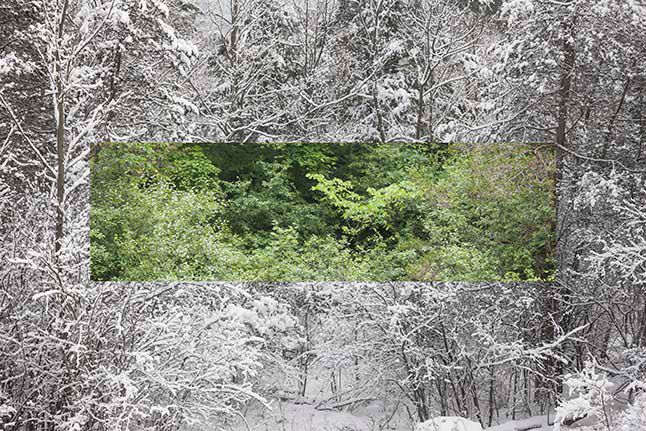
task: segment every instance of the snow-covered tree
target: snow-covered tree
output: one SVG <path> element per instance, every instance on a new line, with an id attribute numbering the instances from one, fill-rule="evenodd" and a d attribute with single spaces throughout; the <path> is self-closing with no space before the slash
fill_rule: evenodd
<path id="1" fill-rule="evenodd" d="M 307 325 L 301 324 L 306 342 L 300 355 L 302 376 L 307 376 L 307 369 L 327 369 L 333 390 L 331 396 L 317 401 L 322 407 L 347 406 L 368 399 L 383 399 L 389 409 L 406 406 L 413 421 L 424 421 L 435 416 L 458 415 L 472 418 L 485 426 L 495 422 L 496 406 L 508 406 L 511 411 L 522 410 L 518 406 L 530 406 L 528 414 L 533 415 L 534 397 L 527 398 L 535 387 L 534 378 L 539 375 L 551 378 L 540 366 L 547 357 L 566 360 L 558 354 L 560 346 L 574 341 L 581 328 L 550 340 L 540 338 L 540 301 L 541 285 L 466 284 L 368 283 L 328 283 L 295 288 L 285 287 L 281 296 L 294 304 L 294 308 L 307 315 Z"/>
<path id="2" fill-rule="evenodd" d="M 155 56 L 169 69 L 187 70 L 196 51 L 193 45 L 177 37 L 169 22 L 169 9 L 163 2 L 132 2 L 115 0 L 92 3 L 81 0 L 67 0 L 53 3 L 29 2 L 16 7 L 30 6 L 33 17 L 21 27 L 14 25 L 10 40 L 20 40 L 20 52 L 6 51 L 0 59 L 3 65 L 3 79 L 8 83 L 0 96 L 0 102 L 6 127 L 10 129 L 9 135 L 18 135 L 29 151 L 8 151 L 5 169 L 12 175 L 26 160 L 35 160 L 40 170 L 36 176 L 42 176 L 40 190 L 53 198 L 55 213 L 53 224 L 55 228 L 53 254 L 59 268 L 70 266 L 69 271 L 80 271 L 87 256 L 84 235 L 69 235 L 77 226 L 87 225 L 87 203 L 80 203 L 87 198 L 87 184 L 89 173 L 87 158 L 91 143 L 123 135 L 124 130 L 111 122 L 127 107 L 132 107 L 132 100 L 125 102 L 129 90 L 122 87 L 124 71 L 150 68 L 145 64 L 130 65 L 136 51 L 148 51 L 150 59 Z M 44 123 L 27 118 L 17 97 L 24 89 L 18 84 L 23 73 L 30 73 L 37 77 L 35 83 L 42 84 L 46 102 L 40 106 L 49 129 L 38 129 Z M 147 75 L 151 87 L 154 76 Z M 139 83 L 130 82 L 134 90 Z M 130 121 L 136 117 L 130 112 Z"/>
<path id="3" fill-rule="evenodd" d="M 244 142 L 255 142 L 261 140 L 279 140 L 288 136 L 296 115 L 294 103 L 298 100 L 299 87 L 297 78 L 301 71 L 297 62 L 299 46 L 297 35 L 298 20 L 294 8 L 287 3 L 262 0 L 232 0 L 228 2 L 206 2 L 204 9 L 205 21 L 199 25 L 206 30 L 202 42 L 205 60 L 193 80 L 202 108 L 201 128 L 203 137 L 212 140 Z"/>
<path id="4" fill-rule="evenodd" d="M 486 77 L 490 71 L 480 64 L 482 60 L 478 48 L 483 42 L 483 36 L 489 21 L 482 16 L 472 13 L 467 4 L 462 6 L 454 2 L 439 0 L 427 1 L 413 2 L 406 10 L 407 14 L 404 20 L 407 58 L 413 80 L 414 106 L 412 120 L 414 124 L 414 139 L 432 142 L 443 142 L 452 141 L 458 130 L 458 123 L 466 110 L 474 110 L 466 104 L 478 97 L 479 90 L 472 84 L 479 78 Z"/>

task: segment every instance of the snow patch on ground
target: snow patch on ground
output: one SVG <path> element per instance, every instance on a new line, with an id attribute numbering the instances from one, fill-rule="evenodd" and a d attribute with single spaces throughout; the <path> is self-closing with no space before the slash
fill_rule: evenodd
<path id="1" fill-rule="evenodd" d="M 549 423 L 547 415 L 529 417 L 529 418 L 514 420 L 495 426 L 486 429 L 485 431 L 523 431 L 532 430 L 540 431 L 553 430 L 553 425 L 551 425 L 555 414 L 551 414 L 549 419 L 550 419 Z"/>
<path id="2" fill-rule="evenodd" d="M 281 401 L 276 399 L 271 402 L 271 411 L 259 405 L 250 408 L 244 416 L 246 424 L 242 421 L 225 430 L 230 431 L 373 431 L 377 430 L 390 431 L 456 431 L 553 431 L 553 412 L 549 417 L 545 415 L 510 421 L 483 429 L 479 423 L 462 417 L 437 417 L 414 426 L 404 414 L 396 414 L 387 424 L 383 425 L 385 414 L 382 402 L 374 402 L 364 407 L 350 411 L 322 410 L 316 409 L 316 404 L 302 403 L 291 401 Z M 561 431 L 599 431 L 598 423 L 588 420 L 583 420 L 570 426 L 562 426 Z"/>
<path id="3" fill-rule="evenodd" d="M 482 431 L 482 427 L 479 423 L 460 417 L 450 417 L 442 416 L 440 417 L 433 418 L 417 425 L 414 431 Z"/>
<path id="4" fill-rule="evenodd" d="M 370 431 L 372 424 L 369 417 L 355 415 L 349 412 L 335 411 L 324 411 L 315 409 L 313 405 L 305 404 L 298 404 L 281 402 L 274 400 L 271 411 L 261 410 L 247 414 L 246 419 L 250 431 L 270 430 L 293 431 Z M 246 424 L 241 424 L 233 431 L 247 431 Z"/>

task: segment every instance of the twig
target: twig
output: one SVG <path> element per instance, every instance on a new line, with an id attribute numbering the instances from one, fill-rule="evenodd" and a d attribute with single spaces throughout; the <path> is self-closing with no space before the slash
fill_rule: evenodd
<path id="1" fill-rule="evenodd" d="M 12 120 L 17 127 L 21 135 L 27 142 L 40 161 L 41 161 L 45 168 L 53 174 L 55 179 L 57 173 L 47 162 L 44 157 L 40 152 L 24 130 L 21 124 L 15 115 L 15 114 L 2 94 L 0 92 L 0 101 L 5 108 L 9 114 Z"/>
<path id="2" fill-rule="evenodd" d="M 607 163 L 617 164 L 627 171 L 634 173 L 642 173 L 646 172 L 646 169 L 637 170 L 628 168 L 623 164 L 617 160 L 609 159 L 596 158 L 582 155 L 570 149 L 555 142 L 554 145 L 563 150 L 575 156 L 575 157 L 590 161 Z"/>
<path id="3" fill-rule="evenodd" d="M 329 410 L 338 409 L 345 406 L 362 402 L 367 401 L 373 401 L 377 399 L 369 396 L 364 398 L 355 398 L 340 402 L 334 404 L 329 406 L 323 407 L 320 405 L 323 403 L 319 403 L 315 408 L 318 410 Z"/>

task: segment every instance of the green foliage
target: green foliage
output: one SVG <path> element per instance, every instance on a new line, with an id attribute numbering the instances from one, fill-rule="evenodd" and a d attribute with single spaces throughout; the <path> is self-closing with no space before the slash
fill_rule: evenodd
<path id="1" fill-rule="evenodd" d="M 222 222 L 221 217 L 224 204 L 218 177 L 219 170 L 203 155 L 200 147 L 171 144 L 118 144 L 102 147 L 92 161 L 91 216 L 91 276 L 97 280 L 158 280 L 191 279 L 206 277 L 218 278 L 225 274 L 229 261 L 238 261 L 244 256 L 229 245 L 236 240 L 228 234 L 228 229 Z"/>
<path id="2" fill-rule="evenodd" d="M 552 207 L 551 162 L 544 163 L 525 147 L 504 146 L 465 148 L 442 151 L 418 145 L 350 144 L 256 144 L 252 145 L 124 144 L 102 146 L 92 161 L 91 267 L 94 280 L 154 280 L 201 279 L 283 281 L 326 280 L 506 280 L 545 279 L 551 275 L 554 211 Z"/>
<path id="3" fill-rule="evenodd" d="M 202 146 L 190 145 L 192 146 L 186 146 L 180 151 L 171 153 L 168 162 L 168 177 L 176 190 L 194 190 L 220 191 L 219 168 L 211 163 L 205 155 Z"/>
<path id="4" fill-rule="evenodd" d="M 119 279 L 124 280 L 190 280 L 206 278 L 216 279 L 228 277 L 245 257 L 235 246 L 236 238 L 230 234 L 219 218 L 223 206 L 216 193 L 209 191 L 178 191 L 163 183 L 145 190 L 131 189 L 127 203 L 115 208 L 99 206 L 92 212 L 92 275 L 97 280 Z M 96 229 L 96 223 L 101 223 L 101 230 Z"/>
<path id="5" fill-rule="evenodd" d="M 365 197 L 353 191 L 352 183 L 338 178 L 327 179 L 318 174 L 312 174 L 308 176 L 318 182 L 312 189 L 321 192 L 323 196 L 322 201 L 335 207 L 346 224 L 343 228 L 343 232 L 353 238 L 355 241 L 372 234 L 379 240 L 396 235 L 403 230 L 411 221 L 410 215 L 418 208 L 416 200 L 419 196 L 419 191 L 414 183 L 404 180 L 399 183 L 391 184 L 380 189 L 367 188 Z"/>
<path id="6" fill-rule="evenodd" d="M 544 279 L 550 277 L 553 264 L 553 225 L 555 218 L 552 193 L 551 173 L 553 169 L 551 161 L 544 164 L 526 146 L 498 145 L 474 148 L 464 155 L 454 155 L 440 179 L 428 182 L 430 176 L 418 175 L 417 180 L 424 191 L 428 206 L 424 226 L 428 238 L 419 249 L 425 256 L 412 271 L 422 279 L 443 279 L 493 280 Z"/>

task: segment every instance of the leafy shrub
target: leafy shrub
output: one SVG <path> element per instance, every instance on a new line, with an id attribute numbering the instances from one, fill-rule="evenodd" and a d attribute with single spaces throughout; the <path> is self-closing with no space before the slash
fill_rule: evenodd
<path id="1" fill-rule="evenodd" d="M 95 279 L 149 280 L 212 279 L 231 277 L 235 279 L 235 268 L 246 258 L 235 246 L 236 237 L 229 235 L 226 227 L 219 219 L 224 206 L 216 192 L 192 190 L 178 191 L 163 183 L 145 190 L 131 188 L 128 198 L 124 202 L 114 206 L 102 205 L 93 208 L 91 224 L 102 228 L 92 230 L 92 272 Z"/>
<path id="2" fill-rule="evenodd" d="M 424 256 L 410 271 L 421 279 L 482 281 L 550 278 L 554 260 L 554 237 L 555 209 L 553 205 L 554 186 L 551 180 L 552 162 L 542 163 L 528 147 L 511 145 L 480 146 L 454 155 L 439 175 L 436 171 L 419 171 L 415 176 L 418 187 L 423 191 L 425 201 L 424 234 L 420 235 L 421 240 L 412 245 Z"/>

